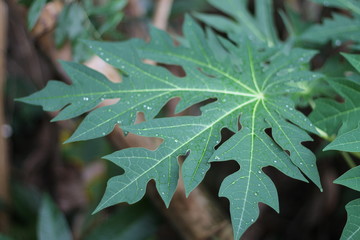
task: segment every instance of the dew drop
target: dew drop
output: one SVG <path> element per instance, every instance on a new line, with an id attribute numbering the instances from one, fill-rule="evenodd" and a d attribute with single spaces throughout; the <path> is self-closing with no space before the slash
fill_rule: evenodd
<path id="1" fill-rule="evenodd" d="M 84 101 L 88 101 L 90 99 L 88 97 L 84 97 L 83 99 Z"/>
<path id="2" fill-rule="evenodd" d="M 219 156 L 215 156 L 215 160 L 220 160 L 220 157 Z"/>
<path id="3" fill-rule="evenodd" d="M 107 62 L 111 59 L 108 58 L 106 58 L 105 61 Z"/>
<path id="4" fill-rule="evenodd" d="M 174 140 L 177 144 L 178 140 L 177 139 Z"/>
<path id="5" fill-rule="evenodd" d="M 258 172 L 260 175 L 262 173 L 260 169 Z"/>
<path id="6" fill-rule="evenodd" d="M 258 196 L 258 192 L 255 192 L 254 195 L 257 196 Z"/>
<path id="7" fill-rule="evenodd" d="M 254 219 L 251 219 L 251 222 L 254 222 Z"/>

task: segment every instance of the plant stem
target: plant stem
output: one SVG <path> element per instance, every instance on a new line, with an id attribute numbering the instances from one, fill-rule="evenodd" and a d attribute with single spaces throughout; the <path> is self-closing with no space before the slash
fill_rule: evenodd
<path id="1" fill-rule="evenodd" d="M 356 165 L 349 154 L 349 153 L 341 151 L 341 154 L 349 166 L 351 168 L 357 167 L 356 166 Z"/>

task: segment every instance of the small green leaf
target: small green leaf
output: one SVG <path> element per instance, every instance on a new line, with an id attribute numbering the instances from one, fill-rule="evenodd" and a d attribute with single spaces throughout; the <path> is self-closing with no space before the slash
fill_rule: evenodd
<path id="1" fill-rule="evenodd" d="M 323 23 L 324 24 L 314 25 L 304 32 L 301 38 L 303 40 L 318 43 L 325 43 L 330 40 L 334 42 L 336 46 L 342 45 L 342 42 L 351 40 L 356 43 L 359 43 L 360 35 L 360 16 L 356 16 L 355 18 L 352 18 L 338 14 L 334 14 L 332 19 L 326 18 Z"/>
<path id="2" fill-rule="evenodd" d="M 360 126 L 357 127 L 357 128 L 348 132 L 343 133 L 336 137 L 336 139 L 324 148 L 324 151 L 329 150 L 335 150 L 351 152 L 360 152 Z"/>
<path id="3" fill-rule="evenodd" d="M 231 34 L 235 34 L 237 39 L 238 36 L 249 36 L 255 40 L 265 43 L 271 47 L 276 45 L 279 41 L 275 28 L 273 16 L 273 6 L 272 1 L 266 0 L 259 0 L 255 2 L 255 14 L 253 15 L 247 10 L 247 0 L 240 1 L 226 0 L 221 1 L 213 0 L 207 0 L 211 5 L 227 14 L 234 19 L 234 20 L 212 14 L 195 14 L 195 16 L 205 23 L 219 31 L 225 32 Z"/>
<path id="4" fill-rule="evenodd" d="M 88 240 L 129 240 L 127 239 L 136 240 L 143 240 L 148 238 L 156 233 L 159 223 L 159 217 L 151 210 L 151 206 L 144 206 L 144 204 L 138 204 L 131 206 L 126 206 L 112 214 L 104 221 L 95 227 L 91 226 L 91 230 L 89 234 L 83 239 Z"/>
<path id="5" fill-rule="evenodd" d="M 348 132 L 358 127 L 358 123 L 360 115 L 360 84 L 354 81 L 349 80 L 342 78 L 332 78 L 328 80 L 330 86 L 344 98 L 345 102 L 339 102 L 335 100 L 328 98 L 321 98 L 315 101 L 315 109 L 309 116 L 312 122 L 319 128 L 324 131 L 330 136 L 335 135 L 341 133 Z M 338 131 L 341 129 L 341 132 Z"/>
<path id="6" fill-rule="evenodd" d="M 360 55 L 358 54 L 351 54 L 341 53 L 352 65 L 360 74 Z"/>
<path id="7" fill-rule="evenodd" d="M 341 95 L 346 102 L 341 103 L 332 99 L 321 98 L 315 101 L 315 110 L 310 114 L 310 118 L 317 127 L 326 132 L 329 136 L 337 135 L 336 139 L 323 150 L 336 150 L 354 152 L 360 152 L 360 131 L 359 127 L 360 109 L 360 82 L 355 79 L 333 78 L 328 78 L 330 85 L 335 91 Z M 360 60 L 359 55 L 349 54 L 342 54 L 351 64 L 355 69 L 360 70 Z"/>
<path id="8" fill-rule="evenodd" d="M 334 183 L 343 185 L 348 187 L 357 191 L 360 191 L 360 165 L 349 170 L 342 175 L 334 181 Z"/>
<path id="9" fill-rule="evenodd" d="M 39 17 L 42 10 L 46 4 L 47 0 L 34 0 L 32 3 L 28 13 L 28 29 L 31 30 L 35 25 Z"/>
<path id="10" fill-rule="evenodd" d="M 346 205 L 346 209 L 348 216 L 348 218 L 340 240 L 355 240 L 360 239 L 360 219 L 359 215 L 360 209 L 360 199 L 357 199 L 352 201 Z"/>
<path id="11" fill-rule="evenodd" d="M 72 238 L 70 230 L 64 216 L 50 198 L 49 196 L 45 195 L 43 198 L 39 213 L 38 226 L 38 231 L 37 235 L 39 240 L 71 240 Z"/>
<path id="12" fill-rule="evenodd" d="M 325 6 L 329 6 L 342 8 L 353 11 L 358 14 L 360 15 L 360 2 L 357 0 L 312 0 L 312 1 L 317 3 L 322 4 Z"/>

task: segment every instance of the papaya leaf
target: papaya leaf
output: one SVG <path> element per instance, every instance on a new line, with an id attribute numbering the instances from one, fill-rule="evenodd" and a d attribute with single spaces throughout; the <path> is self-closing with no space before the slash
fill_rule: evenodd
<path id="1" fill-rule="evenodd" d="M 247 1 L 238 1 L 226 0 L 222 1 L 212 0 L 207 0 L 211 5 L 227 14 L 229 18 L 213 14 L 194 13 L 195 17 L 217 30 L 223 32 L 237 36 L 240 35 L 245 35 L 249 36 L 255 40 L 265 43 L 271 47 L 276 45 L 279 41 L 276 31 L 273 16 L 273 6 L 272 1 L 266 0 L 259 0 L 255 2 L 255 15 L 251 14 L 247 7 Z"/>
<path id="2" fill-rule="evenodd" d="M 45 195 L 42 202 L 39 212 L 38 229 L 38 240 L 72 240 L 71 232 L 67 223 L 65 217 L 50 198 L 49 196 Z"/>
<path id="3" fill-rule="evenodd" d="M 326 132 L 329 136 L 337 135 L 336 139 L 327 146 L 324 150 L 336 150 L 354 152 L 359 152 L 360 150 L 359 126 L 360 112 L 360 82 L 355 79 L 333 78 L 329 78 L 328 81 L 331 87 L 343 98 L 345 102 L 341 102 L 328 98 L 322 98 L 315 101 L 315 110 L 310 114 L 310 118 L 317 127 Z M 349 54 L 342 54 L 358 72 L 360 69 L 360 59 L 359 55 Z"/>
<path id="4" fill-rule="evenodd" d="M 348 215 L 348 219 L 341 236 L 340 240 L 352 240 L 359 239 L 360 237 L 360 218 L 358 213 L 360 212 L 360 199 L 356 199 L 347 204 L 346 207 L 345 206 Z"/>
<path id="5" fill-rule="evenodd" d="M 360 236 L 360 218 L 358 214 L 360 210 L 360 198 L 352 201 L 346 205 L 346 210 L 348 214 L 348 219 L 342 234 L 341 240 L 345 240 L 358 239 Z M 343 185 L 360 192 L 360 165 L 349 170 L 341 176 L 334 181 L 334 183 Z"/>
<path id="6" fill-rule="evenodd" d="M 317 3 L 322 4 L 325 6 L 329 6 L 341 8 L 345 9 L 350 10 L 360 15 L 360 5 L 359 1 L 355 0 L 312 0 L 312 1 Z"/>
<path id="7" fill-rule="evenodd" d="M 107 62 L 119 69 L 123 74 L 122 83 L 111 83 L 101 74 L 75 63 L 63 63 L 64 68 L 73 80 L 72 86 L 52 80 L 46 88 L 20 100 L 28 103 L 40 105 L 47 111 L 62 110 L 54 120 L 60 120 L 72 118 L 91 110 L 105 99 L 120 99 L 116 104 L 97 108 L 89 113 L 68 141 L 77 141 L 101 137 L 111 132 L 117 124 L 125 131 L 148 137 L 157 137 L 163 139 L 162 144 L 154 151 L 142 148 L 130 148 L 116 152 L 104 157 L 124 169 L 125 173 L 110 179 L 105 194 L 95 212 L 121 202 L 135 203 L 143 197 L 147 184 L 150 180 L 155 180 L 157 189 L 168 207 L 177 185 L 179 176 L 178 156 L 186 156 L 181 170 L 187 196 L 202 181 L 210 166 L 210 162 L 234 160 L 240 165 L 240 170 L 224 179 L 219 194 L 228 198 L 230 202 L 230 208 L 235 238 L 239 239 L 244 232 L 259 216 L 258 202 L 264 202 L 279 212 L 277 192 L 275 186 L 262 169 L 267 166 L 273 166 L 292 178 L 307 181 L 304 175 L 321 188 L 314 154 L 301 143 L 312 140 L 307 132 L 316 133 L 315 127 L 304 114 L 297 110 L 291 99 L 291 95 L 303 90 L 297 86 L 303 82 L 315 80 L 323 75 L 309 71 L 308 62 L 316 52 L 295 48 L 290 51 L 279 43 L 270 48 L 268 42 L 257 42 L 245 37 L 238 38 L 235 43 L 218 36 L 210 30 L 203 31 L 198 24 L 187 16 L 183 28 L 186 45 L 175 46 L 170 36 L 165 32 L 151 27 L 151 42 L 135 39 L 119 43 L 87 42 L 90 48 Z M 177 97 L 181 99 L 176 108 L 177 113 L 197 103 L 210 99 L 215 100 L 202 107 L 200 116 L 190 116 L 155 118 L 163 106 L 171 99 Z M 186 77 L 176 77 L 163 67 L 145 64 L 142 59 L 149 59 L 159 63 L 179 65 L 184 69 Z M 225 127 L 236 133 L 216 150 L 214 149 L 221 139 L 221 131 Z M 144 112 L 146 122 L 133 125 L 137 112 Z M 272 137 L 266 133 L 265 129 L 271 129 Z"/>
<path id="8" fill-rule="evenodd" d="M 360 191 L 360 166 L 358 166 L 351 169 L 346 172 L 341 176 L 334 181 L 334 183 L 343 185 L 352 189 L 357 190 L 355 191 Z"/>

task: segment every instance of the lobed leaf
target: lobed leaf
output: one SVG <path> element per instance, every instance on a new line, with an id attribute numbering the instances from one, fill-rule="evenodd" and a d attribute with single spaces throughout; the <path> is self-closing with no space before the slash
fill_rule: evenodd
<path id="1" fill-rule="evenodd" d="M 84 140 L 103 136 L 111 132 L 115 125 L 119 125 L 126 131 L 143 136 L 163 138 L 163 143 L 154 151 L 142 148 L 132 148 L 122 150 L 104 157 L 124 169 L 125 173 L 109 180 L 105 194 L 95 212 L 120 202 L 134 203 L 143 197 L 148 182 L 154 179 L 161 197 L 168 206 L 176 188 L 179 176 L 178 156 L 187 155 L 181 169 L 187 195 L 201 182 L 210 166 L 210 162 L 236 160 L 240 166 L 240 170 L 226 178 L 222 184 L 219 194 L 229 199 L 235 238 L 239 238 L 244 232 L 258 217 L 258 202 L 264 202 L 278 211 L 278 200 L 275 186 L 270 179 L 261 169 L 267 166 L 273 166 L 292 178 L 307 181 L 303 174 L 321 188 L 314 154 L 301 143 L 312 140 L 307 132 L 316 133 L 316 129 L 306 116 L 296 109 L 291 99 L 292 94 L 302 91 L 297 84 L 321 78 L 321 74 L 308 71 L 308 62 L 315 52 L 302 49 L 293 49 L 289 51 L 280 44 L 270 48 L 268 43 L 261 43 L 241 36 L 233 42 L 218 36 L 210 30 L 204 31 L 191 18 L 187 17 L 183 29 L 186 45 L 175 46 L 169 35 L 162 31 L 152 28 L 150 43 L 137 39 L 119 43 L 87 42 L 91 49 L 106 61 L 119 69 L 123 74 L 123 81 L 119 83 L 111 83 L 102 75 L 81 65 L 70 63 L 63 63 L 65 69 L 74 82 L 71 86 L 53 81 L 43 90 L 21 100 L 29 103 L 42 105 L 44 109 L 50 111 L 61 110 L 55 120 L 72 118 L 91 110 L 105 99 L 120 99 L 118 103 L 105 107 L 99 107 L 88 114 L 73 135 L 68 141 Z M 154 118 L 168 100 L 175 97 L 182 98 L 176 110 L 178 112 L 196 103 L 209 99 L 216 99 L 202 108 L 200 116 L 188 116 L 165 118 Z M 180 65 L 187 75 L 181 78 L 173 75 L 163 67 L 145 64 L 142 59 L 149 59 L 160 63 Z M 220 133 L 223 128 L 227 128 L 236 133 L 232 137 L 215 150 L 221 138 Z M 134 119 L 137 112 L 144 112 L 147 121 L 134 125 Z M 265 129 L 271 129 L 271 135 L 266 134 Z"/>
<path id="2" fill-rule="evenodd" d="M 357 190 L 355 191 L 360 191 L 360 165 L 349 170 L 342 175 L 334 181 L 334 183 L 343 185 L 352 189 Z"/>
<path id="3" fill-rule="evenodd" d="M 360 237 L 360 218 L 358 214 L 360 211 L 360 199 L 356 199 L 346 205 L 346 210 L 348 214 L 348 219 L 340 239 L 343 240 L 352 240 L 359 239 Z"/>

